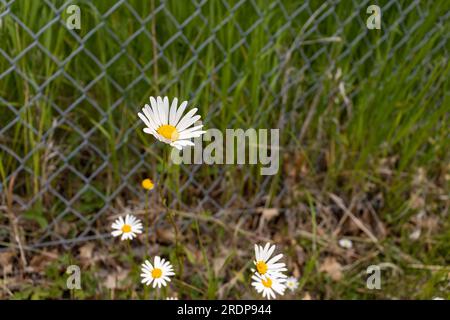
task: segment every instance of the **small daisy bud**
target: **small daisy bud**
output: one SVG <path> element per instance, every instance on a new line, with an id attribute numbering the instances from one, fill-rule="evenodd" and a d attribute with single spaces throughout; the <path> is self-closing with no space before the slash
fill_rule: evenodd
<path id="1" fill-rule="evenodd" d="M 147 178 L 142 181 L 142 187 L 147 190 L 152 190 L 154 188 L 154 184 L 151 180 Z"/>

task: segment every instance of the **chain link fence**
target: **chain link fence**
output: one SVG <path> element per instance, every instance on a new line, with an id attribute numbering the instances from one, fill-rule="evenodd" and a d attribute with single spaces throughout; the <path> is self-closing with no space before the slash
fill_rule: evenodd
<path id="1" fill-rule="evenodd" d="M 261 96 L 266 107 L 252 116 L 252 121 L 261 127 L 284 127 L 299 119 L 294 116 L 308 106 L 323 86 L 323 81 L 341 72 L 348 102 L 356 99 L 363 83 L 380 72 L 381 65 L 376 64 L 374 57 L 383 49 L 388 59 L 400 56 L 407 61 L 424 48 L 428 48 L 421 67 L 425 67 L 435 55 L 448 55 L 448 30 L 444 31 L 444 24 L 450 17 L 449 11 L 431 16 L 432 6 L 422 1 L 379 0 L 382 16 L 381 30 L 369 30 L 366 25 L 368 7 L 374 1 L 292 1 L 224 0 L 148 1 L 145 5 L 136 1 L 27 1 L 1 0 L 0 95 L 1 117 L 0 132 L 1 182 L 0 246 L 5 248 L 16 243 L 12 231 L 17 224 L 24 230 L 26 247 L 32 248 L 53 245 L 70 246 L 83 241 L 108 238 L 108 217 L 142 208 L 146 196 L 140 185 L 141 178 L 158 175 L 160 149 L 140 134 L 142 125 L 135 116 L 149 95 L 166 95 L 189 99 L 199 106 L 207 128 L 225 124 L 215 119 L 226 111 L 236 92 L 245 97 Z M 269 191 L 275 183 L 277 191 L 269 203 L 284 210 L 283 199 L 289 191 L 278 176 L 257 176 L 250 170 L 241 170 L 230 175 L 230 168 L 222 166 L 213 169 L 198 165 L 182 166 L 171 177 L 177 184 L 164 186 L 171 206 L 191 212 L 208 211 L 220 219 L 231 212 L 238 214 L 266 205 Z M 241 71 L 258 59 L 270 55 L 271 60 L 261 71 L 256 68 L 251 72 L 259 73 L 258 88 L 243 85 L 248 73 Z M 65 23 L 71 16 L 66 10 L 72 4 L 79 5 L 81 29 L 70 30 Z M 224 127 L 242 126 L 238 120 L 247 114 L 246 108 L 240 106 Z M 276 113 L 276 123 L 267 124 L 267 114 Z M 232 181 L 237 173 L 240 179 L 237 187 Z M 425 28 L 426 32 L 418 38 L 416 32 Z M 295 147 L 286 141 L 282 148 Z"/>

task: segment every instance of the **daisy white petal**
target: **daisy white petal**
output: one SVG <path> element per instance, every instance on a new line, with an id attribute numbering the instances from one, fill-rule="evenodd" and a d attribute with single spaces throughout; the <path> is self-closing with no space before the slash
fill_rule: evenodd
<path id="1" fill-rule="evenodd" d="M 193 124 L 201 119 L 201 117 L 200 115 L 196 115 L 196 116 L 191 117 L 187 119 L 185 119 L 183 118 L 177 126 L 177 130 L 182 131 Z"/>
<path id="2" fill-rule="evenodd" d="M 165 123 L 169 124 L 169 100 L 167 96 L 165 98 L 164 96 L 163 103 L 163 107 L 165 115 L 165 121 L 168 121 Z"/>
<path id="3" fill-rule="evenodd" d="M 150 121 L 148 119 L 150 118 L 145 115 L 141 113 L 138 113 L 139 118 L 142 120 L 147 127 L 152 127 L 152 125 Z"/>
<path id="4" fill-rule="evenodd" d="M 162 124 L 164 125 L 168 124 L 168 113 L 166 116 L 165 109 L 163 100 L 161 97 L 157 97 L 157 105 L 159 114 L 159 118 Z"/>
<path id="5" fill-rule="evenodd" d="M 269 259 L 270 255 L 269 256 L 268 252 L 271 248 L 270 243 L 266 243 L 266 245 L 264 247 L 262 251 L 263 251 L 263 260 L 267 261 Z"/>
<path id="6" fill-rule="evenodd" d="M 275 245 L 271 246 L 268 242 L 264 247 L 256 245 L 255 248 L 255 259 L 254 263 L 256 267 L 256 270 L 259 275 L 270 275 L 275 276 L 279 278 L 283 278 L 287 277 L 281 272 L 287 271 L 285 263 L 278 262 L 283 256 L 281 253 L 272 258 L 271 256 L 275 250 L 276 246 Z"/>
<path id="7" fill-rule="evenodd" d="M 197 131 L 201 131 L 199 130 L 205 125 L 201 124 L 193 127 L 191 127 L 187 129 L 183 130 L 183 133 L 189 133 Z"/>
<path id="8" fill-rule="evenodd" d="M 193 146 L 195 145 L 192 141 L 188 140 L 179 140 L 177 141 L 172 143 L 172 144 L 177 145 L 179 145 L 183 147 L 184 146 Z"/>
<path id="9" fill-rule="evenodd" d="M 178 98 L 174 98 L 171 105 L 169 113 L 169 124 L 173 126 L 177 125 L 176 124 L 175 121 L 177 109 Z"/>
<path id="10" fill-rule="evenodd" d="M 178 128 L 176 129 L 182 130 L 186 128 L 188 126 L 184 127 L 184 125 L 185 123 L 193 118 L 193 117 L 198 110 L 198 108 L 193 108 L 185 115 L 183 117 L 179 122 L 176 127 Z"/>
<path id="11" fill-rule="evenodd" d="M 179 108 L 176 113 L 174 121 L 175 122 L 171 125 L 175 126 L 177 125 L 179 120 L 181 119 L 182 115 L 186 108 L 188 103 L 188 101 L 184 101 L 179 107 Z"/>
<path id="12" fill-rule="evenodd" d="M 116 237 L 122 234 L 122 231 L 120 230 L 116 230 L 111 232 L 112 236 Z"/>
<path id="13" fill-rule="evenodd" d="M 155 121 L 154 118 L 155 118 L 153 112 L 151 108 L 147 103 L 143 109 L 142 109 L 144 113 L 147 118 L 150 125 L 148 127 L 154 130 L 156 130 L 158 126 Z"/>
<path id="14" fill-rule="evenodd" d="M 158 107 L 156 99 L 154 97 L 150 97 L 151 108 L 153 113 L 154 118 L 153 118 L 155 121 L 155 123 L 158 127 L 162 125 L 163 124 L 159 116 Z"/>
<path id="15" fill-rule="evenodd" d="M 276 262 L 282 258 L 283 256 L 283 254 L 278 254 L 278 255 L 274 257 L 267 261 L 267 264 L 272 264 Z M 267 259 L 271 257 L 269 256 L 271 255 L 267 254 Z M 272 251 L 273 253 L 273 250 Z"/>
<path id="16" fill-rule="evenodd" d="M 205 131 L 196 131 L 188 133 L 184 132 L 179 135 L 179 139 L 181 140 L 195 138 L 200 136 L 205 133 L 207 132 Z"/>
<path id="17" fill-rule="evenodd" d="M 181 145 L 172 143 L 171 146 L 175 148 L 176 148 L 176 149 L 181 151 L 182 150 L 182 146 Z"/>
<path id="18" fill-rule="evenodd" d="M 143 131 L 144 132 L 148 134 L 151 134 L 157 138 L 158 138 L 157 135 L 156 131 L 152 129 L 147 127 L 148 128 L 144 128 Z"/>
<path id="19" fill-rule="evenodd" d="M 266 259 L 268 259 L 271 255 L 272 257 L 272 255 L 275 250 L 276 246 L 274 245 L 272 246 L 268 249 L 268 250 L 266 254 Z M 280 259 L 282 256 L 282 254 L 279 255 L 274 258 L 272 259 L 274 259 L 279 256 L 281 256 Z"/>

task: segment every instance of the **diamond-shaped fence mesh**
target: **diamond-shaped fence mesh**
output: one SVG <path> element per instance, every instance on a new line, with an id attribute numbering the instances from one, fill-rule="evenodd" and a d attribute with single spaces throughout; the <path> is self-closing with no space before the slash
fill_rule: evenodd
<path id="1" fill-rule="evenodd" d="M 366 27 L 368 0 L 354 1 L 211 0 L 161 1 L 49 1 L 0 0 L 0 96 L 1 116 L 0 133 L 1 181 L 0 246 L 14 245 L 15 241 L 11 236 L 11 226 L 19 224 L 25 233 L 27 246 L 69 245 L 90 239 L 101 239 L 108 236 L 108 216 L 143 207 L 145 192 L 140 187 L 141 179 L 148 176 L 155 177 L 161 172 L 162 147 L 141 133 L 142 125 L 135 115 L 151 94 L 189 99 L 192 105 L 198 105 L 207 127 L 228 128 L 246 127 L 267 128 L 300 127 L 298 113 L 312 103 L 318 94 L 325 94 L 322 82 L 340 72 L 348 92 L 348 99 L 356 99 L 362 84 L 382 71 L 376 61 L 377 55 L 385 54 L 388 59 L 400 56 L 407 61 L 427 48 L 419 68 L 425 67 L 435 55 L 448 55 L 448 31 L 444 27 L 450 12 L 432 12 L 435 7 L 426 1 L 378 0 L 382 14 L 382 30 L 370 30 Z M 283 169 L 276 176 L 260 176 L 257 171 L 244 166 L 221 166 L 183 165 L 171 173 L 164 186 L 170 206 L 189 211 L 209 211 L 218 217 L 245 212 L 268 204 L 284 208 L 284 199 L 289 191 L 283 182 Z M 71 30 L 65 25 L 71 14 L 66 11 L 71 4 L 79 5 L 81 28 Z M 296 146 L 285 138 L 281 147 L 287 150 Z"/>

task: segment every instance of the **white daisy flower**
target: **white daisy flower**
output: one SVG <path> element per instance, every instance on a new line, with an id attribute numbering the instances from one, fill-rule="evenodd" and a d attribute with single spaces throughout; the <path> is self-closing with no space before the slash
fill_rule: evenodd
<path id="1" fill-rule="evenodd" d="M 136 237 L 136 235 L 142 233 L 143 227 L 141 221 L 132 215 L 126 215 L 125 219 L 122 217 L 117 218 L 112 225 L 113 230 L 111 233 L 114 237 L 121 236 L 121 240 L 125 240 L 130 239 L 130 240 Z"/>
<path id="2" fill-rule="evenodd" d="M 298 287 L 298 280 L 294 277 L 289 277 L 288 279 L 287 277 L 285 284 L 287 288 L 291 290 L 291 292 L 294 292 Z"/>
<path id="3" fill-rule="evenodd" d="M 199 115 L 195 115 L 198 109 L 194 108 L 188 112 L 182 117 L 188 103 L 187 101 L 182 102 L 177 109 L 178 99 L 174 98 L 170 106 L 168 97 L 160 98 L 162 97 L 150 97 L 150 107 L 147 103 L 142 110 L 142 113 L 137 114 L 147 127 L 142 130 L 148 134 L 152 134 L 155 138 L 174 147 L 179 150 L 186 146 L 194 146 L 194 143 L 189 139 L 199 137 L 206 132 L 200 130 L 204 125 L 199 125 L 191 127 L 196 121 L 200 120 L 201 116 Z"/>
<path id="4" fill-rule="evenodd" d="M 155 256 L 153 265 L 147 260 L 142 264 L 141 273 L 142 280 L 141 282 L 149 286 L 153 282 L 153 289 L 157 286 L 161 289 L 161 286 L 166 286 L 170 280 L 169 276 L 174 276 L 173 268 L 169 261 L 164 260 L 158 256 Z"/>
<path id="5" fill-rule="evenodd" d="M 351 240 L 347 239 L 340 239 L 338 242 L 339 246 L 346 249 L 351 249 L 353 246 L 353 244 Z"/>
<path id="6" fill-rule="evenodd" d="M 274 275 L 278 277 L 287 277 L 282 272 L 287 270 L 285 263 L 278 262 L 283 256 L 283 254 L 279 254 L 272 258 L 271 256 L 275 250 L 276 246 L 270 246 L 270 243 L 267 243 L 264 248 L 261 246 L 255 245 L 255 259 L 254 263 L 256 267 L 256 271 L 261 275 Z"/>
<path id="7" fill-rule="evenodd" d="M 287 286 L 283 283 L 287 280 L 273 275 L 267 276 L 262 276 L 257 273 L 255 273 L 252 277 L 253 282 L 252 283 L 258 293 L 262 293 L 262 296 L 267 299 L 276 298 L 276 293 L 280 295 L 284 295 L 284 292 Z"/>

